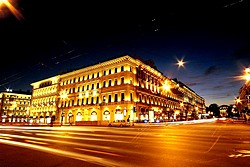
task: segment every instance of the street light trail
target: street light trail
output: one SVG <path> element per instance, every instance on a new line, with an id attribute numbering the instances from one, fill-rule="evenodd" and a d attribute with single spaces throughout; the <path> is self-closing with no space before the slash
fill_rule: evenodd
<path id="1" fill-rule="evenodd" d="M 21 147 L 27 148 L 32 147 L 31 149 L 41 152 L 36 154 L 43 154 L 45 148 L 53 149 L 46 152 L 57 155 L 64 157 L 60 162 L 65 163 L 64 156 L 72 160 L 79 158 L 83 161 L 89 162 L 98 167 L 99 160 L 101 166 L 117 166 L 121 167 L 130 166 L 136 167 L 147 166 L 191 166 L 196 167 L 205 165 L 214 166 L 227 166 L 232 164 L 236 164 L 235 160 L 241 158 L 241 160 L 236 163 L 244 166 L 249 163 L 248 159 L 250 154 L 249 151 L 249 133 L 247 127 L 243 126 L 234 126 L 231 124 L 225 124 L 207 123 L 205 124 L 183 124 L 179 126 L 160 126 L 158 127 L 152 126 L 145 128 L 117 128 L 95 127 L 76 127 L 76 126 L 57 128 L 33 127 L 19 127 L 15 130 L 14 128 L 3 128 L 0 134 L 2 146 L 12 143 L 20 143 L 13 145 L 21 148 L 16 147 L 9 149 L 14 151 L 19 149 L 19 153 L 23 151 Z M 227 160 L 222 163 L 218 164 L 218 160 Z M 90 161 L 86 161 L 89 157 L 93 157 Z M 31 146 L 36 144 L 39 148 Z M 122 142 L 113 142 L 115 140 Z M 96 138 L 99 140 L 91 140 Z M 6 149 L 11 148 L 6 146 Z M 98 161 L 94 163 L 91 161 Z M 26 161 L 24 158 L 22 161 Z M 47 164 L 51 162 L 49 160 Z"/>
<path id="2" fill-rule="evenodd" d="M 66 144 L 70 146 L 75 146 L 88 148 L 97 149 L 97 148 L 103 150 L 108 151 L 112 151 L 117 153 L 136 154 L 138 153 L 132 150 L 124 150 L 120 148 L 111 147 L 107 146 L 92 144 L 88 144 L 76 142 L 63 141 L 64 144 L 66 145 Z M 7 134 L 1 134 L 0 132 L 0 138 L 7 139 L 15 139 L 13 138 L 25 139 L 27 140 L 28 138 L 31 142 L 31 140 L 35 142 L 36 141 L 40 141 L 47 142 L 58 143 L 58 140 L 54 139 L 43 138 L 33 137 L 17 135 Z M 148 155 L 148 153 L 144 153 L 142 154 Z M 143 153 L 139 153 L 137 154 L 141 154 Z M 38 145 L 39 142 L 37 142 Z M 53 145 L 52 143 L 51 145 Z"/>
<path id="3" fill-rule="evenodd" d="M 117 162 L 103 158 L 81 154 L 73 152 L 60 150 L 51 148 L 48 147 L 31 144 L 21 142 L 13 141 L 6 140 L 0 139 L 0 143 L 21 147 L 29 148 L 30 149 L 37 150 L 48 153 L 53 154 L 54 154 L 66 157 L 88 162 L 98 165 L 103 165 L 113 167 L 124 166 L 129 166 L 129 164 L 127 164 L 124 162 Z"/>
<path id="4" fill-rule="evenodd" d="M 93 150 L 80 148 L 75 148 L 75 149 L 83 151 L 91 152 L 100 154 L 104 154 L 114 156 L 124 157 L 122 155 L 110 153 L 106 152 Z"/>
<path id="5" fill-rule="evenodd" d="M 48 143 L 43 142 L 39 142 L 31 140 L 25 140 L 25 142 L 33 143 L 38 144 L 47 145 Z"/>
<path id="6" fill-rule="evenodd" d="M 115 140 L 111 139 L 105 139 L 101 138 L 101 139 L 94 138 L 90 138 L 84 137 L 86 138 L 80 137 L 66 136 L 58 135 L 54 135 L 46 134 L 38 133 L 35 135 L 42 136 L 47 136 L 51 137 L 64 138 L 70 139 L 85 140 L 98 141 L 102 141 L 102 142 L 104 141 L 111 142 L 126 143 L 130 143 L 126 141 Z"/>

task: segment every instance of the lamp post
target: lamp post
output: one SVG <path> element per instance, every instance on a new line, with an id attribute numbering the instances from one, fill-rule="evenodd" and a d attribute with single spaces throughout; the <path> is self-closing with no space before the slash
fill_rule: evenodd
<path id="1" fill-rule="evenodd" d="M 63 119 L 65 114 L 63 109 L 62 108 L 61 119 L 61 125 L 63 125 Z"/>

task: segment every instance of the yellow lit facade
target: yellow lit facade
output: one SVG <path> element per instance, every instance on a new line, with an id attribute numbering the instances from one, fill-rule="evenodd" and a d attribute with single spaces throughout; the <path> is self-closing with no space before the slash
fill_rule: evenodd
<path id="1" fill-rule="evenodd" d="M 239 93 L 239 95 L 237 99 L 236 100 L 236 104 L 235 104 L 237 107 L 238 111 L 246 110 L 250 110 L 250 82 L 248 81 L 240 88 Z"/>
<path id="2" fill-rule="evenodd" d="M 235 104 L 236 102 L 235 107 L 237 107 L 237 110 L 240 111 L 240 112 L 246 110 L 244 111 L 250 110 L 250 68 L 246 68 L 244 69 L 244 73 L 241 77 L 240 75 L 239 78 L 245 80 L 245 84 L 241 87 L 239 91 L 239 95 L 236 99 Z"/>
<path id="3" fill-rule="evenodd" d="M 17 92 L 7 91 L 5 92 L 1 92 L 0 95 L 0 122 L 5 123 L 11 123 L 15 124 L 17 123 L 28 122 L 30 109 L 31 98 L 31 94 L 22 92 Z"/>
<path id="4" fill-rule="evenodd" d="M 138 59 L 126 55 L 118 58 L 77 70 L 36 82 L 31 84 L 33 88 L 32 93 L 31 115 L 34 119 L 33 121 L 40 123 L 49 123 L 52 117 L 55 116 L 55 121 L 64 124 L 91 124 L 94 122 L 98 124 L 103 124 L 106 122 L 122 120 L 137 122 L 146 120 L 152 122 L 158 120 L 163 121 L 169 119 L 171 116 L 176 117 L 184 109 L 179 105 L 184 101 L 186 108 L 191 109 L 188 105 L 197 107 L 197 111 L 205 109 L 205 100 L 186 87 L 179 86 L 178 83 L 166 77 L 160 72 Z"/>
<path id="5" fill-rule="evenodd" d="M 52 118 L 59 117 L 58 112 L 58 107 L 59 91 L 59 82 L 60 76 L 56 76 L 46 79 L 42 80 L 38 82 L 32 83 L 31 85 L 33 88 L 32 92 L 32 96 L 31 107 L 30 106 L 31 111 L 30 116 L 32 124 L 33 123 L 47 124 L 50 123 Z"/>

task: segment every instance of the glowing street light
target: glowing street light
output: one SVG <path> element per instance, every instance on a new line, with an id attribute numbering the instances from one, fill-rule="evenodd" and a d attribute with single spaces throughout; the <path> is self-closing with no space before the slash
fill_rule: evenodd
<path id="1" fill-rule="evenodd" d="M 177 63 L 176 64 L 178 65 L 178 69 L 179 68 L 183 67 L 184 69 L 184 64 L 187 63 L 183 61 L 185 60 L 181 59 L 182 60 L 177 59 Z"/>
<path id="2" fill-rule="evenodd" d="M 68 96 L 67 92 L 66 91 L 62 91 L 60 94 L 60 98 L 62 99 L 66 99 Z"/>
<path id="3" fill-rule="evenodd" d="M 166 81 L 163 85 L 163 90 L 167 92 L 169 92 L 171 87 L 170 86 Z"/>
<path id="4" fill-rule="evenodd" d="M 3 12 L 1 9 L 5 6 L 9 9 L 12 14 L 19 20 L 20 20 L 24 19 L 21 13 L 13 6 L 11 2 L 13 1 L 9 2 L 9 0 L 0 0 L 0 12 Z"/>
<path id="5" fill-rule="evenodd" d="M 236 99 L 236 104 L 237 104 L 241 103 L 241 99 L 239 98 Z"/>
<path id="6" fill-rule="evenodd" d="M 245 71 L 245 75 L 243 76 L 246 81 L 246 82 L 250 81 L 250 68 L 247 68 L 243 71 Z"/>
<path id="7" fill-rule="evenodd" d="M 234 77 L 240 80 L 245 80 L 247 84 L 248 81 L 250 81 L 250 68 L 248 67 L 249 68 L 245 68 L 243 72 L 244 72 L 244 74 L 239 76 Z"/>

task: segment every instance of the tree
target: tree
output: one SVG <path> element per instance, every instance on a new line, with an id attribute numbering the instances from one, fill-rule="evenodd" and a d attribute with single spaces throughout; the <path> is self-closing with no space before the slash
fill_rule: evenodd
<path id="1" fill-rule="evenodd" d="M 210 112 L 213 112 L 213 116 L 220 117 L 220 115 L 219 106 L 215 103 L 211 104 L 210 104 L 209 108 L 208 108 Z"/>
<path id="2" fill-rule="evenodd" d="M 226 111 L 227 113 L 229 118 L 233 117 L 234 116 L 233 111 L 232 113 L 233 107 L 232 106 L 228 106 L 228 107 Z"/>

